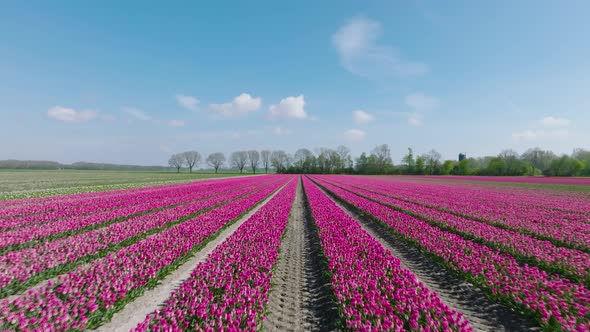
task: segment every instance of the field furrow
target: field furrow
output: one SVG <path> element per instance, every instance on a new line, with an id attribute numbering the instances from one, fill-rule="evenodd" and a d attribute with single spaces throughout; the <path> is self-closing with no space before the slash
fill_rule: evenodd
<path id="1" fill-rule="evenodd" d="M 401 267 L 399 260 L 386 250 L 368 233 L 309 180 L 305 178 L 304 185 L 314 220 L 317 226 L 324 251 L 329 263 L 329 269 L 332 276 L 332 286 L 347 329 L 360 330 L 393 330 L 397 331 L 426 328 L 433 330 L 471 331 L 471 327 L 461 314 L 451 309 L 433 292 L 420 283 L 411 272 Z"/>

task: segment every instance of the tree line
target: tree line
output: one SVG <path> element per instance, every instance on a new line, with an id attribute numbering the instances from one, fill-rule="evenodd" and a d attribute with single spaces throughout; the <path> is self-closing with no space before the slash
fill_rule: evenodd
<path id="1" fill-rule="evenodd" d="M 217 173 L 227 162 L 229 167 L 238 170 L 242 173 L 246 170 L 251 170 L 255 175 L 257 171 L 263 170 L 267 173 L 272 170 L 280 173 L 285 171 L 289 161 L 289 157 L 286 152 L 279 150 L 274 151 L 268 150 L 256 151 L 258 150 L 245 150 L 234 152 L 230 154 L 229 160 L 226 160 L 225 154 L 221 152 L 217 152 L 209 154 L 204 161 L 211 168 Z M 169 166 L 173 168 L 179 173 L 181 169 L 185 168 L 192 172 L 193 168 L 197 167 L 204 162 L 200 153 L 196 151 L 187 151 L 177 154 L 173 154 L 168 161 Z"/>
<path id="2" fill-rule="evenodd" d="M 456 160 L 443 160 L 441 154 L 434 149 L 422 154 L 416 154 L 411 147 L 402 158 L 401 164 L 395 165 L 392 160 L 390 147 L 385 143 L 377 146 L 369 152 L 363 152 L 358 158 L 353 158 L 349 148 L 340 145 L 336 149 L 322 148 L 312 150 L 305 148 L 297 149 L 293 155 L 281 150 L 247 150 L 232 152 L 228 161 L 223 153 L 217 152 L 208 155 L 204 162 L 217 172 L 226 165 L 239 171 L 250 170 L 254 173 L 258 171 L 284 173 L 323 174 L 395 174 L 418 175 L 481 175 L 504 176 L 539 175 L 554 176 L 590 176 L 590 150 L 575 149 L 571 155 L 564 154 L 559 156 L 550 151 L 537 148 L 532 148 L 519 155 L 516 151 L 508 149 L 501 151 L 497 156 L 467 157 L 465 153 L 459 153 Z M 179 172 L 183 168 L 187 168 L 190 172 L 204 161 L 198 151 L 189 151 L 172 155 L 168 164 Z"/>

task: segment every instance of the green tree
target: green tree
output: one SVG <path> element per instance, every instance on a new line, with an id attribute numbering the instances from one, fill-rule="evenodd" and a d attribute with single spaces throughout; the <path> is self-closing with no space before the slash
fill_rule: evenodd
<path id="1" fill-rule="evenodd" d="M 445 160 L 442 166 L 442 174 L 444 175 L 450 175 L 455 165 L 453 160 Z"/>
<path id="2" fill-rule="evenodd" d="M 408 148 L 408 153 L 403 157 L 402 162 L 404 166 L 406 175 L 407 174 L 414 174 L 415 162 L 412 148 Z"/>
<path id="3" fill-rule="evenodd" d="M 424 158 L 421 156 L 419 156 L 416 160 L 415 170 L 415 174 L 419 175 L 423 175 L 425 170 L 424 167 Z"/>

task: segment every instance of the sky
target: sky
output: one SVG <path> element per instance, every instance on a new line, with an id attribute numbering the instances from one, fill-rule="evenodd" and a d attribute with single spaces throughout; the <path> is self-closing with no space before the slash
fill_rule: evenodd
<path id="1" fill-rule="evenodd" d="M 533 146 L 569 154 L 575 147 L 590 148 L 590 1 L 567 1 L 281 1 L 8 1 L 0 3 L 0 159 L 56 160 L 61 162 L 90 161 L 164 166 L 172 153 L 195 149 L 203 155 L 246 149 L 282 149 L 293 154 L 299 147 L 315 148 L 347 145 L 355 156 L 380 144 L 389 144 L 396 164 L 410 146 L 417 155 L 436 148 L 445 159 L 455 159 L 461 151 L 470 156 L 494 155 L 509 147 L 520 153 Z"/>

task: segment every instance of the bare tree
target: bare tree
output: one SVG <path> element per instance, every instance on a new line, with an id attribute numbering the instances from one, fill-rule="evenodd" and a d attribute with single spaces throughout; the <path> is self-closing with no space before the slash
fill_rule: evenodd
<path id="1" fill-rule="evenodd" d="M 183 154 L 173 154 L 170 158 L 168 162 L 168 163 L 170 166 L 171 167 L 176 168 L 178 173 L 180 172 L 180 168 L 181 169 L 184 162 L 184 157 L 181 155 Z"/>
<path id="2" fill-rule="evenodd" d="M 216 152 L 209 155 L 206 160 L 207 164 L 214 168 L 215 172 L 216 173 L 217 173 L 219 168 L 223 165 L 226 160 L 225 156 L 224 154 L 220 152 Z"/>
<path id="3" fill-rule="evenodd" d="M 192 169 L 201 162 L 202 158 L 199 152 L 195 151 L 189 151 L 182 153 L 182 155 L 186 164 L 189 169 L 189 172 L 192 173 Z"/>
<path id="4" fill-rule="evenodd" d="M 434 175 L 435 170 L 440 167 L 441 154 L 435 150 L 433 149 L 431 150 L 425 154 L 423 156 L 428 174 L 432 175 L 433 173 Z"/>
<path id="5" fill-rule="evenodd" d="M 276 150 L 271 153 L 270 161 L 271 159 L 271 165 L 275 168 L 278 173 L 283 172 L 286 167 L 286 165 L 288 161 L 288 155 L 282 150 Z"/>
<path id="6" fill-rule="evenodd" d="M 250 160 L 250 165 L 254 174 L 256 174 L 256 169 L 258 166 L 260 158 L 260 155 L 258 151 L 256 150 L 249 150 L 248 152 L 247 150 L 248 158 L 249 162 Z"/>
<path id="7" fill-rule="evenodd" d="M 511 149 L 505 149 L 507 150 L 502 150 L 498 156 L 501 159 L 505 162 L 507 175 L 508 174 L 512 174 L 519 160 L 519 156 L 517 152 Z"/>
<path id="8" fill-rule="evenodd" d="M 265 170 L 265 173 L 268 173 L 268 170 L 270 166 L 270 161 L 271 151 L 269 150 L 262 150 L 260 154 L 261 156 L 262 166 Z"/>
<path id="9" fill-rule="evenodd" d="M 238 151 L 232 153 L 230 158 L 233 165 L 240 170 L 240 173 L 242 173 L 247 163 L 248 159 L 248 155 L 247 151 Z"/>
<path id="10" fill-rule="evenodd" d="M 386 144 L 376 146 L 372 151 L 371 154 L 375 159 L 376 166 L 380 174 L 383 174 L 386 168 L 387 167 L 392 165 L 391 154 L 389 146 Z"/>
<path id="11" fill-rule="evenodd" d="M 339 145 L 336 150 L 339 155 L 340 159 L 340 163 L 339 168 L 343 171 L 347 168 L 352 168 L 352 158 L 350 155 L 350 150 L 347 146 Z"/>
<path id="12" fill-rule="evenodd" d="M 294 166 L 299 169 L 300 172 L 305 173 L 311 173 L 313 168 L 315 164 L 315 157 L 313 153 L 309 150 L 305 148 L 301 148 L 296 151 L 294 157 Z"/>

